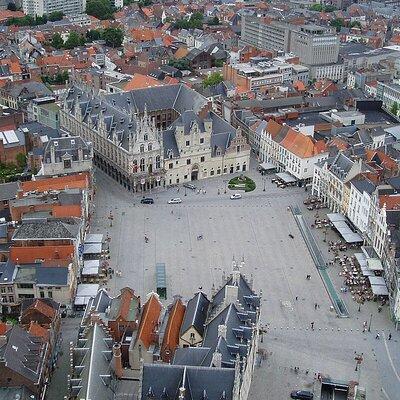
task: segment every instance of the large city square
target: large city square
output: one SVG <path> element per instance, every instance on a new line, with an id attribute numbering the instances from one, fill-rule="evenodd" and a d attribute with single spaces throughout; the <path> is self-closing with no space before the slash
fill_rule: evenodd
<path id="1" fill-rule="evenodd" d="M 100 171 L 96 171 L 96 192 L 95 209 L 92 222 L 92 231 L 106 233 L 110 239 L 110 267 L 117 271 L 107 285 L 111 293 L 117 293 L 120 288 L 129 285 L 141 296 L 156 290 L 156 263 L 166 263 L 167 305 L 176 294 L 188 299 L 200 288 L 209 294 L 210 288 L 220 286 L 224 273 L 230 273 L 232 260 L 245 261 L 241 271 L 253 282 L 255 291 L 262 293 L 262 309 L 261 322 L 265 330 L 260 347 L 265 350 L 266 357 L 258 363 L 253 381 L 251 392 L 251 399 L 262 399 L 268 391 L 268 398 L 286 399 L 292 389 L 311 388 L 316 384 L 315 374 L 319 373 L 336 380 L 359 381 L 372 399 L 396 399 L 400 385 L 400 359 L 395 351 L 398 337 L 388 316 L 387 308 L 378 314 L 376 302 L 366 303 L 359 308 L 348 293 L 340 293 L 341 279 L 333 266 L 328 272 L 336 289 L 349 309 L 349 318 L 338 318 L 289 207 L 300 204 L 306 221 L 310 223 L 314 216 L 302 204 L 307 194 L 303 188 L 278 188 L 271 181 L 271 176 L 263 177 L 254 169 L 248 172 L 258 185 L 254 191 L 243 195 L 241 200 L 229 200 L 230 190 L 225 193 L 228 176 L 195 182 L 201 192 L 176 187 L 167 189 L 160 188 L 145 195 L 154 199 L 154 205 L 140 205 L 141 195 L 133 195 Z M 313 231 L 316 241 L 327 260 L 329 256 L 322 232 Z M 363 363 L 355 370 L 355 356 L 363 353 Z M 177 197 L 182 199 L 182 204 L 167 204 L 168 200 Z M 371 331 L 363 333 L 363 324 L 368 319 Z M 326 234 L 333 239 L 336 234 L 330 231 Z M 386 340 L 390 332 L 393 336 L 391 341 Z M 375 338 L 379 330 L 380 339 Z"/>

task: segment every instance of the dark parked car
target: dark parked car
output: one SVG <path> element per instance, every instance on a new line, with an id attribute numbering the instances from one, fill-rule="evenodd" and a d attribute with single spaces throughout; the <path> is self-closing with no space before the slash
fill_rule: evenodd
<path id="1" fill-rule="evenodd" d="M 141 204 L 154 204 L 154 199 L 152 198 L 142 198 L 141 200 Z"/>
<path id="2" fill-rule="evenodd" d="M 299 390 L 301 391 L 292 391 L 290 396 L 292 399 L 305 400 L 312 400 L 313 398 L 313 393 L 309 391 L 303 391 Z"/>
<path id="3" fill-rule="evenodd" d="M 190 183 L 186 183 L 182 186 L 192 190 L 196 190 L 196 186 Z"/>

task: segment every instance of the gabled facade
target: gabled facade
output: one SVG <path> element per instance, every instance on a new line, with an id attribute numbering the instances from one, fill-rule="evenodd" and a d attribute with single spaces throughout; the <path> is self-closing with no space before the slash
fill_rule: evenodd
<path id="1" fill-rule="evenodd" d="M 139 370 L 142 362 L 153 363 L 155 356 L 155 348 L 158 342 L 158 330 L 160 322 L 160 316 L 162 308 L 162 304 L 159 300 L 159 296 L 155 293 L 150 293 L 146 302 L 143 307 L 141 314 L 140 323 L 135 337 L 132 341 L 129 348 L 129 362 L 132 369 Z"/>
<path id="2" fill-rule="evenodd" d="M 110 175 L 128 189 L 137 192 L 160 186 L 165 186 L 248 169 L 249 165 L 250 150 L 244 137 L 229 124 L 211 111 L 212 105 L 206 98 L 184 85 L 180 84 L 134 90 L 129 92 L 103 96 L 99 96 L 75 86 L 68 90 L 61 113 L 61 125 L 69 131 L 93 143 L 94 155 L 94 163 Z"/>
<path id="3" fill-rule="evenodd" d="M 278 171 L 285 171 L 292 175 L 299 181 L 308 182 L 312 180 L 314 169 L 314 165 L 328 157 L 328 152 L 325 144 L 322 140 L 318 141 L 305 133 L 297 131 L 287 126 L 283 126 L 273 120 L 270 120 L 260 135 L 260 159 L 264 162 L 269 162 L 275 165 Z"/>
<path id="4" fill-rule="evenodd" d="M 247 400 L 258 349 L 260 297 L 252 289 L 252 285 L 240 272 L 240 268 L 243 264 L 238 265 L 234 260 L 233 265 L 233 271 L 227 279 L 223 278 L 223 285 L 213 292 L 210 303 L 202 292 L 197 293 L 188 303 L 182 328 L 180 334 L 187 332 L 199 323 L 203 324 L 204 329 L 202 342 L 195 347 L 184 347 L 176 350 L 172 364 L 144 364 L 141 375 L 141 384 L 139 398 L 143 400 L 179 399 L 184 400 L 205 399 L 230 400 Z M 206 313 L 206 318 L 203 323 L 203 314 Z"/>

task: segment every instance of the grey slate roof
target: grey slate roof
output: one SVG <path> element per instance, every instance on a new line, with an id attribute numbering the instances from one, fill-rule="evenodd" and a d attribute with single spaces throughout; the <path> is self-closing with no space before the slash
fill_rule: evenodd
<path id="1" fill-rule="evenodd" d="M 18 182 L 11 182 L 9 183 L 4 183 L 0 184 L 0 201 L 4 201 L 14 199 L 16 195 L 19 186 Z"/>
<path id="2" fill-rule="evenodd" d="M 180 333 L 181 337 L 192 325 L 200 335 L 203 335 L 204 327 L 205 320 L 206 320 L 209 303 L 210 303 L 206 296 L 203 292 L 197 292 L 193 298 L 188 301 L 183 321 L 181 327 Z"/>
<path id="3" fill-rule="evenodd" d="M 180 387 L 184 387 L 185 391 L 184 400 L 231 400 L 233 396 L 234 377 L 235 373 L 234 369 L 216 368 L 198 367 L 171 365 L 155 364 L 145 364 L 143 370 L 141 400 L 146 400 L 149 398 L 156 400 L 178 400 Z"/>
<path id="4" fill-rule="evenodd" d="M 345 178 L 354 164 L 354 162 L 347 157 L 343 152 L 339 152 L 338 154 L 329 168 L 331 172 L 339 178 L 341 179 L 345 179 Z"/>
<path id="5" fill-rule="evenodd" d="M 40 239 L 46 240 L 61 239 L 68 239 L 73 240 L 77 238 L 80 227 L 80 220 L 74 219 L 70 219 L 68 220 L 52 220 L 37 222 L 34 221 L 30 222 L 23 222 L 21 226 L 14 233 L 12 240 L 26 240 L 33 239 L 31 240 Z"/>
<path id="6" fill-rule="evenodd" d="M 213 112 L 208 113 L 205 119 L 200 118 L 196 113 L 191 110 L 186 110 L 174 121 L 170 128 L 169 128 L 163 132 L 164 146 L 164 156 L 167 160 L 171 151 L 173 158 L 179 156 L 179 151 L 175 137 L 176 129 L 179 125 L 184 128 L 184 134 L 189 134 L 190 130 L 195 122 L 201 132 L 205 132 L 204 122 L 207 120 L 211 120 L 212 124 L 212 129 L 210 142 L 212 151 L 212 156 L 215 156 L 218 148 L 223 155 L 230 144 L 232 139 L 236 136 L 236 130 L 227 122 Z"/>
<path id="7" fill-rule="evenodd" d="M 38 338 L 29 334 L 19 326 L 15 325 L 6 333 L 7 343 L 0 348 L 0 356 L 5 359 L 8 368 L 23 376 L 26 379 L 36 384 L 41 377 L 42 365 L 45 358 L 44 355 L 48 345 L 44 343 Z"/>
<path id="8" fill-rule="evenodd" d="M 62 156 L 67 154 L 71 156 L 73 160 L 78 160 L 78 151 L 82 149 L 83 158 L 86 159 L 91 157 L 91 146 L 83 139 L 79 136 L 73 136 L 69 137 L 66 137 L 54 139 L 50 139 L 45 148 L 44 153 L 44 162 L 50 162 L 52 149 L 54 149 L 55 157 L 57 161 L 61 160 Z"/>
<path id="9" fill-rule="evenodd" d="M 100 119 L 103 118 L 110 139 L 113 139 L 116 135 L 119 145 L 128 150 L 128 135 L 136 133 L 136 120 L 130 117 L 132 113 L 144 114 L 145 110 L 150 113 L 154 111 L 171 109 L 176 111 L 180 114 L 187 110 L 192 110 L 197 114 L 203 106 L 207 104 L 207 100 L 202 95 L 182 84 L 177 85 L 170 85 L 134 90 L 130 92 L 119 93 L 103 96 L 99 98 L 75 86 L 69 90 L 66 99 L 67 106 L 71 111 L 78 104 L 84 122 L 93 124 L 96 130 Z"/>
<path id="10" fill-rule="evenodd" d="M 371 194 L 373 193 L 376 188 L 376 187 L 373 183 L 368 180 L 364 179 L 355 179 L 351 180 L 351 182 L 356 188 L 360 193 L 367 192 L 365 193 Z"/>
<path id="11" fill-rule="evenodd" d="M 189 347 L 187 348 L 177 348 L 174 355 L 173 364 L 175 365 L 198 366 L 203 365 L 205 359 L 210 352 L 210 348 L 202 347 Z"/>
<path id="12" fill-rule="evenodd" d="M 86 327 L 78 342 L 78 346 L 73 351 L 73 365 L 74 371 L 70 385 L 70 392 L 73 397 L 88 399 L 105 400 L 114 399 L 114 393 L 116 385 L 115 381 L 112 376 L 111 370 L 112 350 L 113 340 L 100 325 L 96 324 Z"/>
<path id="13" fill-rule="evenodd" d="M 12 263 L 10 259 L 8 261 L 0 264 L 0 284 L 9 284 L 13 282 L 15 275 L 15 267 L 14 263 Z"/>

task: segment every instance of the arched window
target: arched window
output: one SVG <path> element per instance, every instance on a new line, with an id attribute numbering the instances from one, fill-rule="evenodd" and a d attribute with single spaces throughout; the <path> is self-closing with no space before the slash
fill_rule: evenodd
<path id="1" fill-rule="evenodd" d="M 156 169 L 160 169 L 161 168 L 160 157 L 158 154 L 156 157 Z"/>
<path id="2" fill-rule="evenodd" d="M 138 167 L 136 158 L 134 161 L 133 159 L 133 172 L 137 172 Z"/>
<path id="3" fill-rule="evenodd" d="M 152 143 L 149 143 L 148 146 L 148 151 L 152 151 Z"/>
<path id="4" fill-rule="evenodd" d="M 143 144 L 140 146 L 140 153 L 144 153 L 144 148 L 145 148 Z"/>
<path id="5" fill-rule="evenodd" d="M 142 158 L 140 160 L 140 171 L 143 172 L 145 171 L 145 160 L 146 159 Z"/>
<path id="6" fill-rule="evenodd" d="M 144 135 L 144 141 L 147 141 L 148 139 L 148 135 L 146 132 Z"/>

